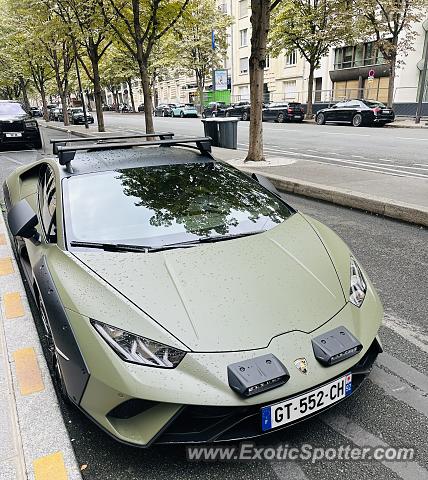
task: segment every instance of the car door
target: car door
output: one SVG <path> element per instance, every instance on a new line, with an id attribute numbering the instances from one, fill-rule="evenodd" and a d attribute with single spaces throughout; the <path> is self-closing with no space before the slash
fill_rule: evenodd
<path id="1" fill-rule="evenodd" d="M 327 112 L 327 120 L 331 121 L 335 121 L 339 122 L 344 120 L 345 116 L 345 106 L 346 102 L 340 102 L 336 104 Z"/>
<path id="2" fill-rule="evenodd" d="M 263 119 L 263 121 L 270 121 L 274 120 L 274 113 L 273 108 L 274 110 L 274 104 L 266 104 L 262 111 Z"/>
<path id="3" fill-rule="evenodd" d="M 353 116 L 361 109 L 360 103 L 357 101 L 347 101 L 345 105 L 343 111 L 343 121 L 345 121 L 351 123 L 352 121 Z"/>

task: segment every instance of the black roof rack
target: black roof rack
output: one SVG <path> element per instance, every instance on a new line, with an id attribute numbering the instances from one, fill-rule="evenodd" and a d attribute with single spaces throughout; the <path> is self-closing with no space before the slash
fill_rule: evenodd
<path id="1" fill-rule="evenodd" d="M 59 163 L 62 165 L 66 165 L 67 170 L 72 174 L 71 163 L 77 151 L 94 151 L 118 149 L 124 149 L 137 147 L 156 146 L 170 147 L 171 146 L 186 146 L 191 148 L 195 148 L 191 144 L 196 144 L 196 147 L 202 154 L 210 156 L 212 139 L 209 137 L 185 137 L 187 138 L 173 139 L 161 139 L 157 141 L 123 142 L 125 143 L 96 143 L 89 145 L 68 146 L 58 145 L 57 148 Z M 159 134 L 147 134 L 143 137 L 153 137 L 160 136 Z"/>
<path id="2" fill-rule="evenodd" d="M 157 132 L 150 134 L 137 134 L 117 136 L 90 137 L 69 138 L 51 139 L 50 142 L 53 146 L 53 154 L 58 155 L 58 146 L 66 146 L 67 143 L 84 142 L 107 143 L 114 143 L 110 140 L 123 140 L 139 138 L 159 137 L 161 140 L 168 139 L 172 139 L 175 133 L 169 132 Z"/>

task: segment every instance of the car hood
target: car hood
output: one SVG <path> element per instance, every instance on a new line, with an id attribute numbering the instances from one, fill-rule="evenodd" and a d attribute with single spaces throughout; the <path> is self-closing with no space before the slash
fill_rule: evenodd
<path id="1" fill-rule="evenodd" d="M 20 121 L 24 120 L 28 118 L 28 115 L 24 114 L 20 115 L 0 115 L 0 122 L 9 122 Z"/>
<path id="2" fill-rule="evenodd" d="M 191 350 L 201 352 L 212 352 L 246 350 L 266 347 L 273 337 L 295 330 L 311 332 L 334 316 L 346 303 L 338 276 L 329 256 L 318 236 L 305 218 L 297 213 L 275 228 L 262 234 L 188 248 L 152 253 L 81 252 L 74 255 L 177 338 Z"/>

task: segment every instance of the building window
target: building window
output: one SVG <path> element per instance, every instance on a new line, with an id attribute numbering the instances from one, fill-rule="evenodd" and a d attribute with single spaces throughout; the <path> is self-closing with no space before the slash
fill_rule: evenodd
<path id="1" fill-rule="evenodd" d="M 248 72 L 249 64 L 248 59 L 249 61 L 248 57 L 245 57 L 240 59 L 240 74 L 247 74 Z"/>
<path id="2" fill-rule="evenodd" d="M 242 86 L 240 87 L 239 88 L 239 101 L 244 101 L 249 100 L 249 87 L 247 86 Z"/>
<path id="3" fill-rule="evenodd" d="M 297 51 L 295 50 L 289 54 L 285 56 L 285 67 L 295 65 L 297 64 Z"/>
<path id="4" fill-rule="evenodd" d="M 240 0 L 239 3 L 239 19 L 248 15 L 248 0 Z"/>
<path id="5" fill-rule="evenodd" d="M 335 60 L 334 69 L 340 69 L 367 66 L 386 63 L 380 50 L 376 47 L 374 42 L 368 42 L 363 44 L 359 44 L 355 46 L 348 46 L 335 49 Z"/>
<path id="6" fill-rule="evenodd" d="M 297 94 L 296 89 L 296 80 L 290 80 L 288 81 L 284 81 L 283 84 L 283 89 L 284 99 L 287 100 L 293 100 L 295 99 Z"/>
<path id="7" fill-rule="evenodd" d="M 268 55 L 266 55 L 265 60 L 265 69 L 268 69 L 270 66 L 270 56 Z"/>
<path id="8" fill-rule="evenodd" d="M 248 45 L 248 30 L 247 28 L 245 29 L 240 30 L 240 46 L 243 47 Z"/>

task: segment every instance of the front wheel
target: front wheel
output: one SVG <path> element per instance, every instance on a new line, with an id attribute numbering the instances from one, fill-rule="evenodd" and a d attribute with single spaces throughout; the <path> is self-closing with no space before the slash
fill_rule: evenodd
<path id="1" fill-rule="evenodd" d="M 202 118 L 206 118 L 206 116 L 205 112 L 202 112 Z"/>
<path id="2" fill-rule="evenodd" d="M 183 118 L 184 118 L 184 113 L 182 112 L 180 112 L 180 117 Z"/>
<path id="3" fill-rule="evenodd" d="M 284 114 L 281 112 L 280 112 L 277 117 L 277 123 L 283 123 L 284 121 Z"/>
<path id="4" fill-rule="evenodd" d="M 215 112 L 212 112 L 212 117 L 215 118 L 217 116 Z"/>
<path id="5" fill-rule="evenodd" d="M 316 123 L 319 125 L 324 125 L 326 121 L 325 116 L 323 113 L 319 113 L 317 117 L 316 118 Z"/>
<path id="6" fill-rule="evenodd" d="M 363 123 L 363 118 L 361 114 L 359 113 L 358 113 L 354 115 L 352 119 L 352 125 L 355 127 L 360 127 Z"/>
<path id="7" fill-rule="evenodd" d="M 241 116 L 242 121 L 246 121 L 250 119 L 249 118 L 248 112 L 243 112 L 242 117 Z"/>
<path id="8" fill-rule="evenodd" d="M 230 112 L 226 112 L 225 115 L 225 117 L 230 117 Z"/>

